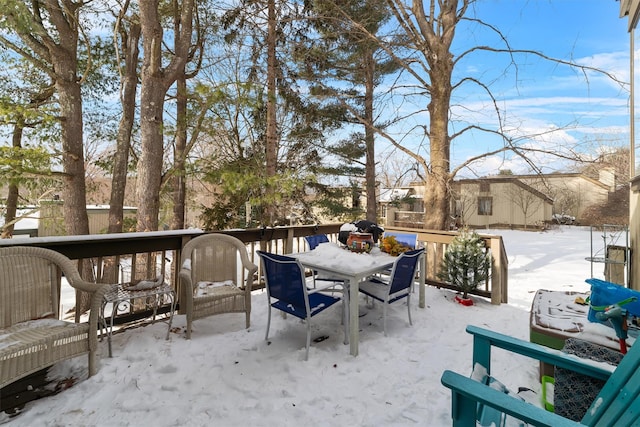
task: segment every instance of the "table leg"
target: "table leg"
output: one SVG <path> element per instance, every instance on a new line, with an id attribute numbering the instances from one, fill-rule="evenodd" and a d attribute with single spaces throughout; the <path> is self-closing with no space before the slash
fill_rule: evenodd
<path id="1" fill-rule="evenodd" d="M 419 308 L 425 308 L 426 288 L 425 284 L 426 274 L 426 253 L 423 253 L 420 257 L 420 261 L 419 284 Z"/>
<path id="2" fill-rule="evenodd" d="M 175 292 L 171 291 L 171 292 L 167 294 L 171 301 L 170 305 L 170 309 L 168 325 L 166 340 L 168 340 L 169 339 L 172 323 L 176 302 L 176 297 Z"/>
<path id="3" fill-rule="evenodd" d="M 359 281 L 356 277 L 348 280 L 349 292 L 349 323 L 350 335 L 349 339 L 350 349 L 350 353 L 353 357 L 358 355 L 359 331 Z"/>

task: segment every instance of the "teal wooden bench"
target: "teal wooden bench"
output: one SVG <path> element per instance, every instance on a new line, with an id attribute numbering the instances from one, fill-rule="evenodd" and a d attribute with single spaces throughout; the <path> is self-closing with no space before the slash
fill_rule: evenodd
<path id="1" fill-rule="evenodd" d="M 640 426 L 640 344 L 632 346 L 613 373 L 589 361 L 583 360 L 537 344 L 525 341 L 474 326 L 468 326 L 466 330 L 473 335 L 473 367 L 477 363 L 485 367 L 490 374 L 491 347 L 496 347 L 596 378 L 606 380 L 605 385 L 591 405 L 580 423 L 570 420 L 492 388 L 466 376 L 450 371 L 445 371 L 441 378 L 441 383 L 452 391 L 452 425 L 458 427 L 476 427 L 479 404 L 488 406 L 534 426 L 562 427 L 567 426 Z"/>

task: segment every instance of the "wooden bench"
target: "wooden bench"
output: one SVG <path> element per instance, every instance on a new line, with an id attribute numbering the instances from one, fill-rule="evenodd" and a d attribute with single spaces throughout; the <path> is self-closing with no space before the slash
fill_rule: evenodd
<path id="1" fill-rule="evenodd" d="M 18 247 L 0 248 L 0 388 L 63 360 L 73 358 L 88 353 L 88 377 L 93 375 L 97 372 L 96 357 L 98 324 L 102 299 L 109 286 L 87 282 L 82 280 L 75 266 L 70 259 L 59 253 L 48 249 L 33 247 Z M 62 274 L 73 288 L 89 293 L 91 298 L 90 312 L 88 323 L 77 323 L 60 320 L 60 285 Z"/>
<path id="2" fill-rule="evenodd" d="M 445 371 L 441 378 L 442 385 L 452 390 L 452 425 L 457 426 L 476 426 L 479 404 L 488 406 L 534 426 L 547 426 L 551 427 L 584 425 L 591 426 L 627 426 L 640 424 L 640 345 L 633 345 L 613 373 L 589 360 L 585 360 L 538 345 L 474 326 L 468 326 L 466 331 L 473 335 L 473 365 L 480 364 L 490 375 L 491 347 L 500 348 L 595 378 L 606 380 L 606 383 L 580 422 L 570 420 L 492 388 L 466 376 L 450 371 Z"/>

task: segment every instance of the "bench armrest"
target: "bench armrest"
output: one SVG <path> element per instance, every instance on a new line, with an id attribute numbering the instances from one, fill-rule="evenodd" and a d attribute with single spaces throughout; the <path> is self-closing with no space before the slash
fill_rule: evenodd
<path id="1" fill-rule="evenodd" d="M 498 410 L 534 426 L 563 427 L 573 427 L 582 425 L 524 401 L 492 388 L 477 381 L 451 371 L 445 371 L 441 378 L 441 383 L 446 387 L 452 390 L 452 411 L 453 427 L 475 427 L 477 407 L 479 403 Z"/>
<path id="2" fill-rule="evenodd" d="M 472 368 L 477 363 L 486 368 L 488 373 L 490 373 L 491 351 L 491 347 L 501 348 L 522 355 L 585 375 L 606 381 L 610 377 L 614 367 L 609 370 L 605 368 L 603 364 L 584 359 L 571 355 L 537 344 L 522 340 L 492 331 L 475 326 L 469 325 L 466 329 L 467 332 L 473 335 L 473 363 Z"/>

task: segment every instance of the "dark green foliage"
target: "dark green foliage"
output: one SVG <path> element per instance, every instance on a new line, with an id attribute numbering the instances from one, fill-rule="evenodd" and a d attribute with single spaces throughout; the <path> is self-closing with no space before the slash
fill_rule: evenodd
<path id="1" fill-rule="evenodd" d="M 359 201 L 362 190 L 355 182 L 348 186 L 341 186 L 319 185 L 315 186 L 318 196 L 315 200 L 315 206 L 319 209 L 319 213 L 324 216 L 334 218 L 339 221 L 350 222 L 363 217 L 363 208 L 359 205 Z M 352 203 L 348 204 L 344 203 L 348 200 Z"/>
<path id="2" fill-rule="evenodd" d="M 467 293 L 475 289 L 490 277 L 491 261 L 490 254 L 486 251 L 484 240 L 475 232 L 464 229 L 453 240 L 445 252 L 440 271 L 438 275 L 440 279 L 445 281 L 456 287 L 463 293 L 463 297 L 467 299 Z"/>
<path id="3" fill-rule="evenodd" d="M 317 98 L 307 96 L 306 89 L 300 87 L 297 70 L 291 67 L 290 54 L 292 46 L 308 32 L 308 24 L 295 2 L 278 2 L 277 74 L 276 113 L 278 128 L 276 176 L 266 178 L 265 155 L 267 135 L 266 44 L 263 19 L 266 2 L 258 0 L 244 0 L 221 18 L 224 40 L 236 63 L 229 65 L 224 58 L 213 81 L 199 84 L 195 93 L 207 107 L 211 127 L 204 131 L 212 142 L 211 151 L 196 169 L 205 172 L 204 180 L 214 186 L 215 203 L 205 208 L 202 218 L 211 228 L 245 227 L 245 203 L 251 204 L 254 221 L 261 225 L 289 224 L 294 216 L 297 222 L 311 223 L 316 221 L 311 208 L 328 195 L 318 181 L 325 175 L 323 164 L 332 163 L 324 149 L 326 137 L 343 122 L 344 109 L 336 103 L 327 103 Z M 276 206 L 275 218 L 262 218 L 260 207 Z M 277 189 L 272 196 L 267 189 Z"/>

